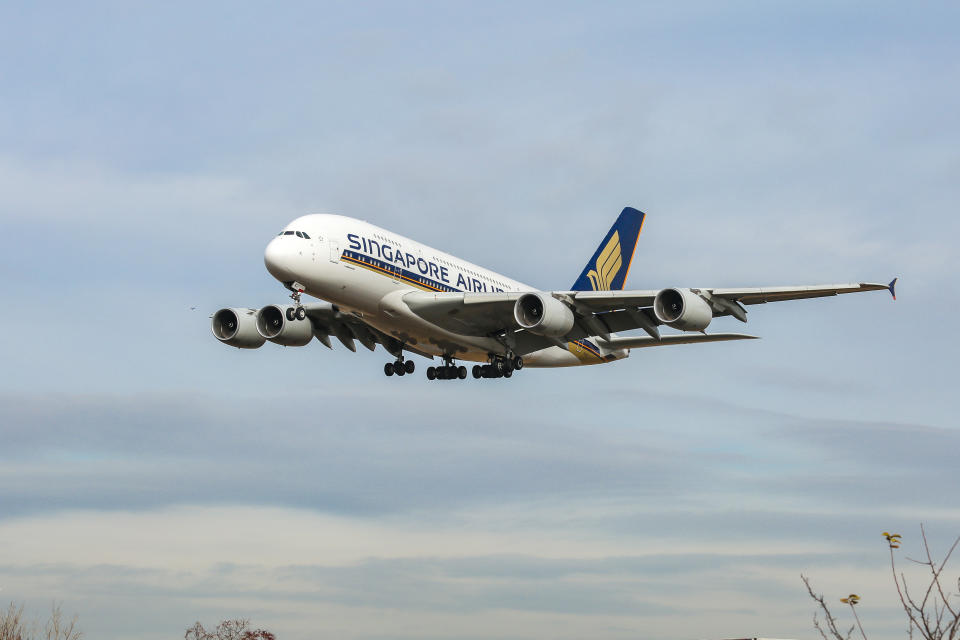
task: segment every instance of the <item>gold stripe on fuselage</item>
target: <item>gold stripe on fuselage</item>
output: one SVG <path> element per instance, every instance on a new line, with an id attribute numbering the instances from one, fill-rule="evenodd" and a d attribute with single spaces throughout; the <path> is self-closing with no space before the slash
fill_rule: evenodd
<path id="1" fill-rule="evenodd" d="M 379 274 L 388 276 L 394 279 L 398 278 L 412 285 L 427 291 L 438 292 L 442 292 L 443 290 L 424 283 L 416 281 L 402 274 L 382 268 L 384 267 L 355 258 L 351 256 L 343 255 L 340 259 L 350 262 Z"/>

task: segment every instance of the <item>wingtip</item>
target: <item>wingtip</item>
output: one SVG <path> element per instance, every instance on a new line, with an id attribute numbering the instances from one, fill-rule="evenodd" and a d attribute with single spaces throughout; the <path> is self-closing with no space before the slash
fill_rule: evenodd
<path id="1" fill-rule="evenodd" d="M 893 299 L 893 300 L 897 300 L 896 299 L 895 287 L 899 278 L 895 277 L 888 285 L 888 288 Z"/>

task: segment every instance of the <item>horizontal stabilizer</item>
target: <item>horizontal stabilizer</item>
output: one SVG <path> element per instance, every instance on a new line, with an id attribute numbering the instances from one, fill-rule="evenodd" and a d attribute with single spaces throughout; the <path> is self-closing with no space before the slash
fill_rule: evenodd
<path id="1" fill-rule="evenodd" d="M 684 334 L 662 335 L 659 340 L 649 336 L 623 337 L 612 337 L 608 340 L 597 339 L 600 346 L 612 349 L 631 349 L 671 345 L 753 339 L 758 339 L 758 336 L 734 333 L 703 334 L 697 333 Z"/>

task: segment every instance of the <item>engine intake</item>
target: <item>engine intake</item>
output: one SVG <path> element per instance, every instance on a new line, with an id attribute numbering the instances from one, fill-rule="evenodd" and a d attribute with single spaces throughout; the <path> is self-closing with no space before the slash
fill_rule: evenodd
<path id="1" fill-rule="evenodd" d="M 312 325 L 309 319 L 288 321 L 286 314 L 287 310 L 296 308 L 290 305 L 269 305 L 259 310 L 256 315 L 256 328 L 260 336 L 265 339 L 284 346 L 303 346 L 308 344 L 313 337 Z"/>
<path id="2" fill-rule="evenodd" d="M 657 293 L 654 302 L 654 312 L 658 320 L 662 323 L 673 328 L 688 331 L 702 331 L 709 325 L 713 317 L 713 311 L 709 304 L 702 298 L 688 289 L 681 289 L 672 288 L 664 289 Z"/>
<path id="3" fill-rule="evenodd" d="M 224 308 L 216 312 L 213 316 L 211 327 L 214 336 L 223 343 L 239 348 L 253 349 L 258 348 L 264 344 L 265 340 L 257 331 L 255 316 L 255 310 L 248 309 Z"/>
<path id="4" fill-rule="evenodd" d="M 564 304 L 548 294 L 540 293 L 527 293 L 518 298 L 515 304 L 514 314 L 516 322 L 523 328 L 539 335 L 558 337 L 565 335 L 572 329 L 574 322 L 573 312 Z"/>

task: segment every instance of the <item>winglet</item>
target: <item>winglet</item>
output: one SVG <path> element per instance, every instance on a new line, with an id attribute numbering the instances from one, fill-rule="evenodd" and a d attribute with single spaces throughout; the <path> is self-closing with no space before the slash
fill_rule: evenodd
<path id="1" fill-rule="evenodd" d="M 889 283 L 888 288 L 893 299 L 893 300 L 897 300 L 896 299 L 895 287 L 898 280 L 898 277 L 896 277 Z"/>

